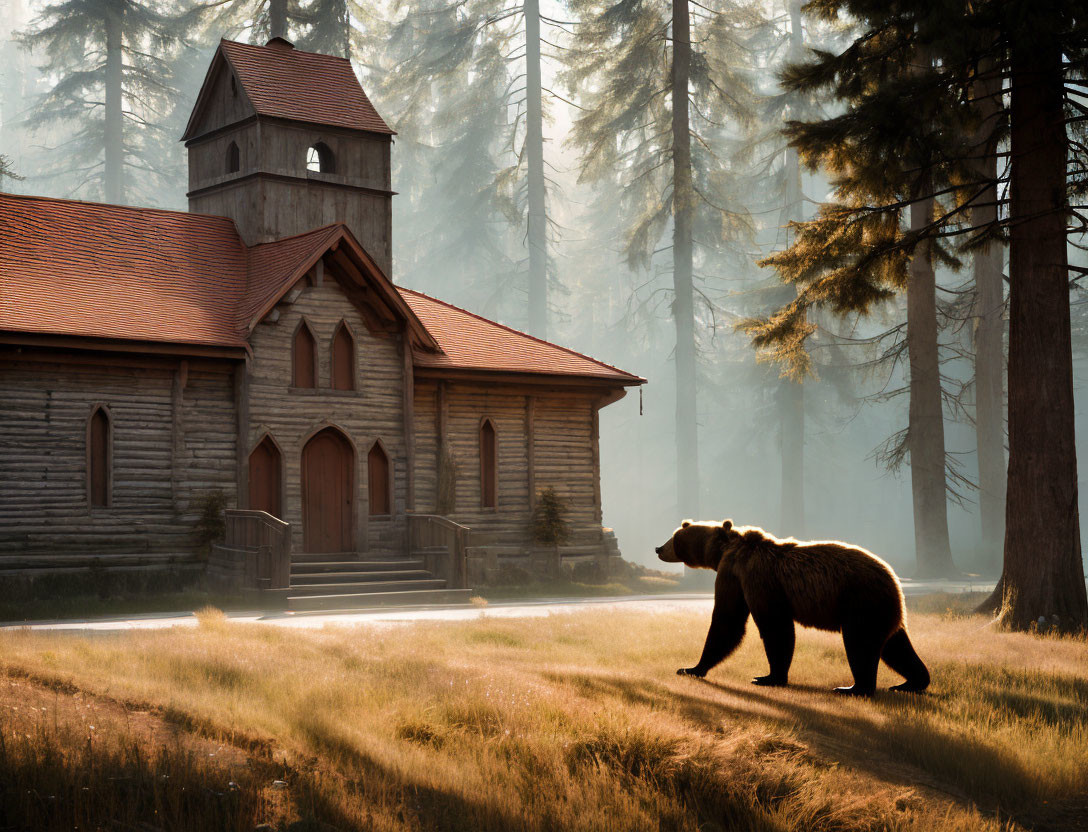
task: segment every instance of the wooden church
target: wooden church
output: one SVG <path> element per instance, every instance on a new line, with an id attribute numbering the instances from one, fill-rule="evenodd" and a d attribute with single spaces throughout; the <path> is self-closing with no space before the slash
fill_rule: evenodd
<path id="1" fill-rule="evenodd" d="M 598 411 L 644 380 L 575 352 L 522 333 L 392 282 L 391 130 L 371 105 L 347 60 L 298 50 L 275 38 L 264 47 L 223 41 L 215 54 L 184 135 L 189 158 L 189 213 L 0 194 L 0 575 L 58 569 L 154 569 L 166 564 L 205 568 L 197 553 L 198 514 L 213 494 L 227 498 L 226 540 L 215 548 L 207 567 L 224 580 L 283 593 L 297 606 L 343 606 L 386 589 L 410 595 L 484 581 L 504 564 L 555 569 L 551 551 L 561 559 L 611 559 L 619 552 L 601 517 Z M 565 503 L 572 536 L 559 548 L 535 546 L 528 527 L 536 499 L 550 486 Z"/>

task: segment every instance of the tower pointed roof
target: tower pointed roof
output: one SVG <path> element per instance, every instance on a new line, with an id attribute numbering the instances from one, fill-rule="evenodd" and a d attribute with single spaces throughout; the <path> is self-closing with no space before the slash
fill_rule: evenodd
<path id="1" fill-rule="evenodd" d="M 263 46 L 222 40 L 213 59 L 182 139 L 186 141 L 196 135 L 200 114 L 207 105 L 213 88 L 212 81 L 224 65 L 229 65 L 257 115 L 389 135 L 395 134 L 378 113 L 362 88 L 349 61 L 343 58 L 298 50 L 288 40 L 276 37 Z"/>

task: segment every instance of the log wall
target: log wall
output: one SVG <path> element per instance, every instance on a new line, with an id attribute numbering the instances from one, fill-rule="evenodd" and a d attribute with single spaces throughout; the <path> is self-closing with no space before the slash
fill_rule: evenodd
<path id="1" fill-rule="evenodd" d="M 17 555 L 134 554 L 192 551 L 198 513 L 195 501 L 218 488 L 232 501 L 236 490 L 231 362 L 137 361 L 51 355 L 47 353 L 3 351 L 0 355 L 0 558 Z M 87 478 L 87 421 L 97 404 L 109 412 L 112 433 L 111 496 L 108 506 L 90 508 Z"/>
<path id="2" fill-rule="evenodd" d="M 496 543 L 527 546 L 531 542 L 528 528 L 535 496 L 551 485 L 567 504 L 567 518 L 573 532 L 572 543 L 595 543 L 601 540 L 601 509 L 596 434 L 598 393 L 567 393 L 516 389 L 488 383 L 441 382 L 423 378 L 415 382 L 415 490 L 417 511 L 442 514 L 439 506 L 440 426 L 444 425 L 445 437 L 456 471 L 455 503 L 449 517 Z M 492 419 L 498 438 L 498 506 L 494 509 L 481 508 L 479 428 L 484 417 Z"/>
<path id="3" fill-rule="evenodd" d="M 406 535 L 404 515 L 407 504 L 407 449 L 405 439 L 405 412 L 403 342 L 401 335 L 387 334 L 382 337 L 369 331 L 358 311 L 327 272 L 319 287 L 307 283 L 293 303 L 278 306 L 278 319 L 273 322 L 271 316 L 257 326 L 250 340 L 254 352 L 247 371 L 248 405 L 246 458 L 267 433 L 272 436 L 283 456 L 284 518 L 292 525 L 294 551 L 303 552 L 301 457 L 306 440 L 328 424 L 340 428 L 355 448 L 355 522 L 356 551 L 378 554 L 402 554 Z M 368 518 L 367 453 L 379 438 L 389 458 L 393 480 L 393 517 L 389 518 Z M 318 361 L 317 389 L 292 388 L 292 344 L 297 327 L 304 318 L 310 327 L 317 343 Z M 356 391 L 331 390 L 331 344 L 334 333 L 341 320 L 347 323 L 355 339 Z M 242 487 L 242 504 L 248 499 L 248 488 Z"/>

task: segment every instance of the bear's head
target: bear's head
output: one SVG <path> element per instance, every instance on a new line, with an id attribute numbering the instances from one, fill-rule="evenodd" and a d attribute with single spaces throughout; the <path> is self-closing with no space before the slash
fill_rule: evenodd
<path id="1" fill-rule="evenodd" d="M 726 520 L 722 523 L 710 522 L 695 522 L 686 519 L 665 543 L 655 549 L 660 560 L 671 563 L 682 563 L 693 568 L 704 568 L 717 570 L 721 559 L 723 549 L 731 535 L 736 535 L 731 520 Z"/>

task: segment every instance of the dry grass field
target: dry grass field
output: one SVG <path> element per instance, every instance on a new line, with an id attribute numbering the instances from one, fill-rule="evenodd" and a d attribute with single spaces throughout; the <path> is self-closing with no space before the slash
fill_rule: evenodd
<path id="1" fill-rule="evenodd" d="M 828 690 L 850 679 L 838 637 L 800 630 L 790 690 L 751 687 L 749 677 L 764 672 L 764 656 L 754 628 L 740 651 L 703 681 L 673 675 L 699 656 L 707 616 L 686 613 L 578 612 L 546 618 L 297 630 L 231 622 L 208 610 L 196 628 L 91 637 L 9 630 L 0 635 L 0 830 L 252 830 L 262 823 L 276 830 L 797 830 L 1088 830 L 1088 641 L 995 632 L 981 618 L 915 611 L 911 635 L 935 676 L 930 695 L 879 694 L 872 702 L 840 699 Z M 882 668 L 881 685 L 894 682 Z"/>

